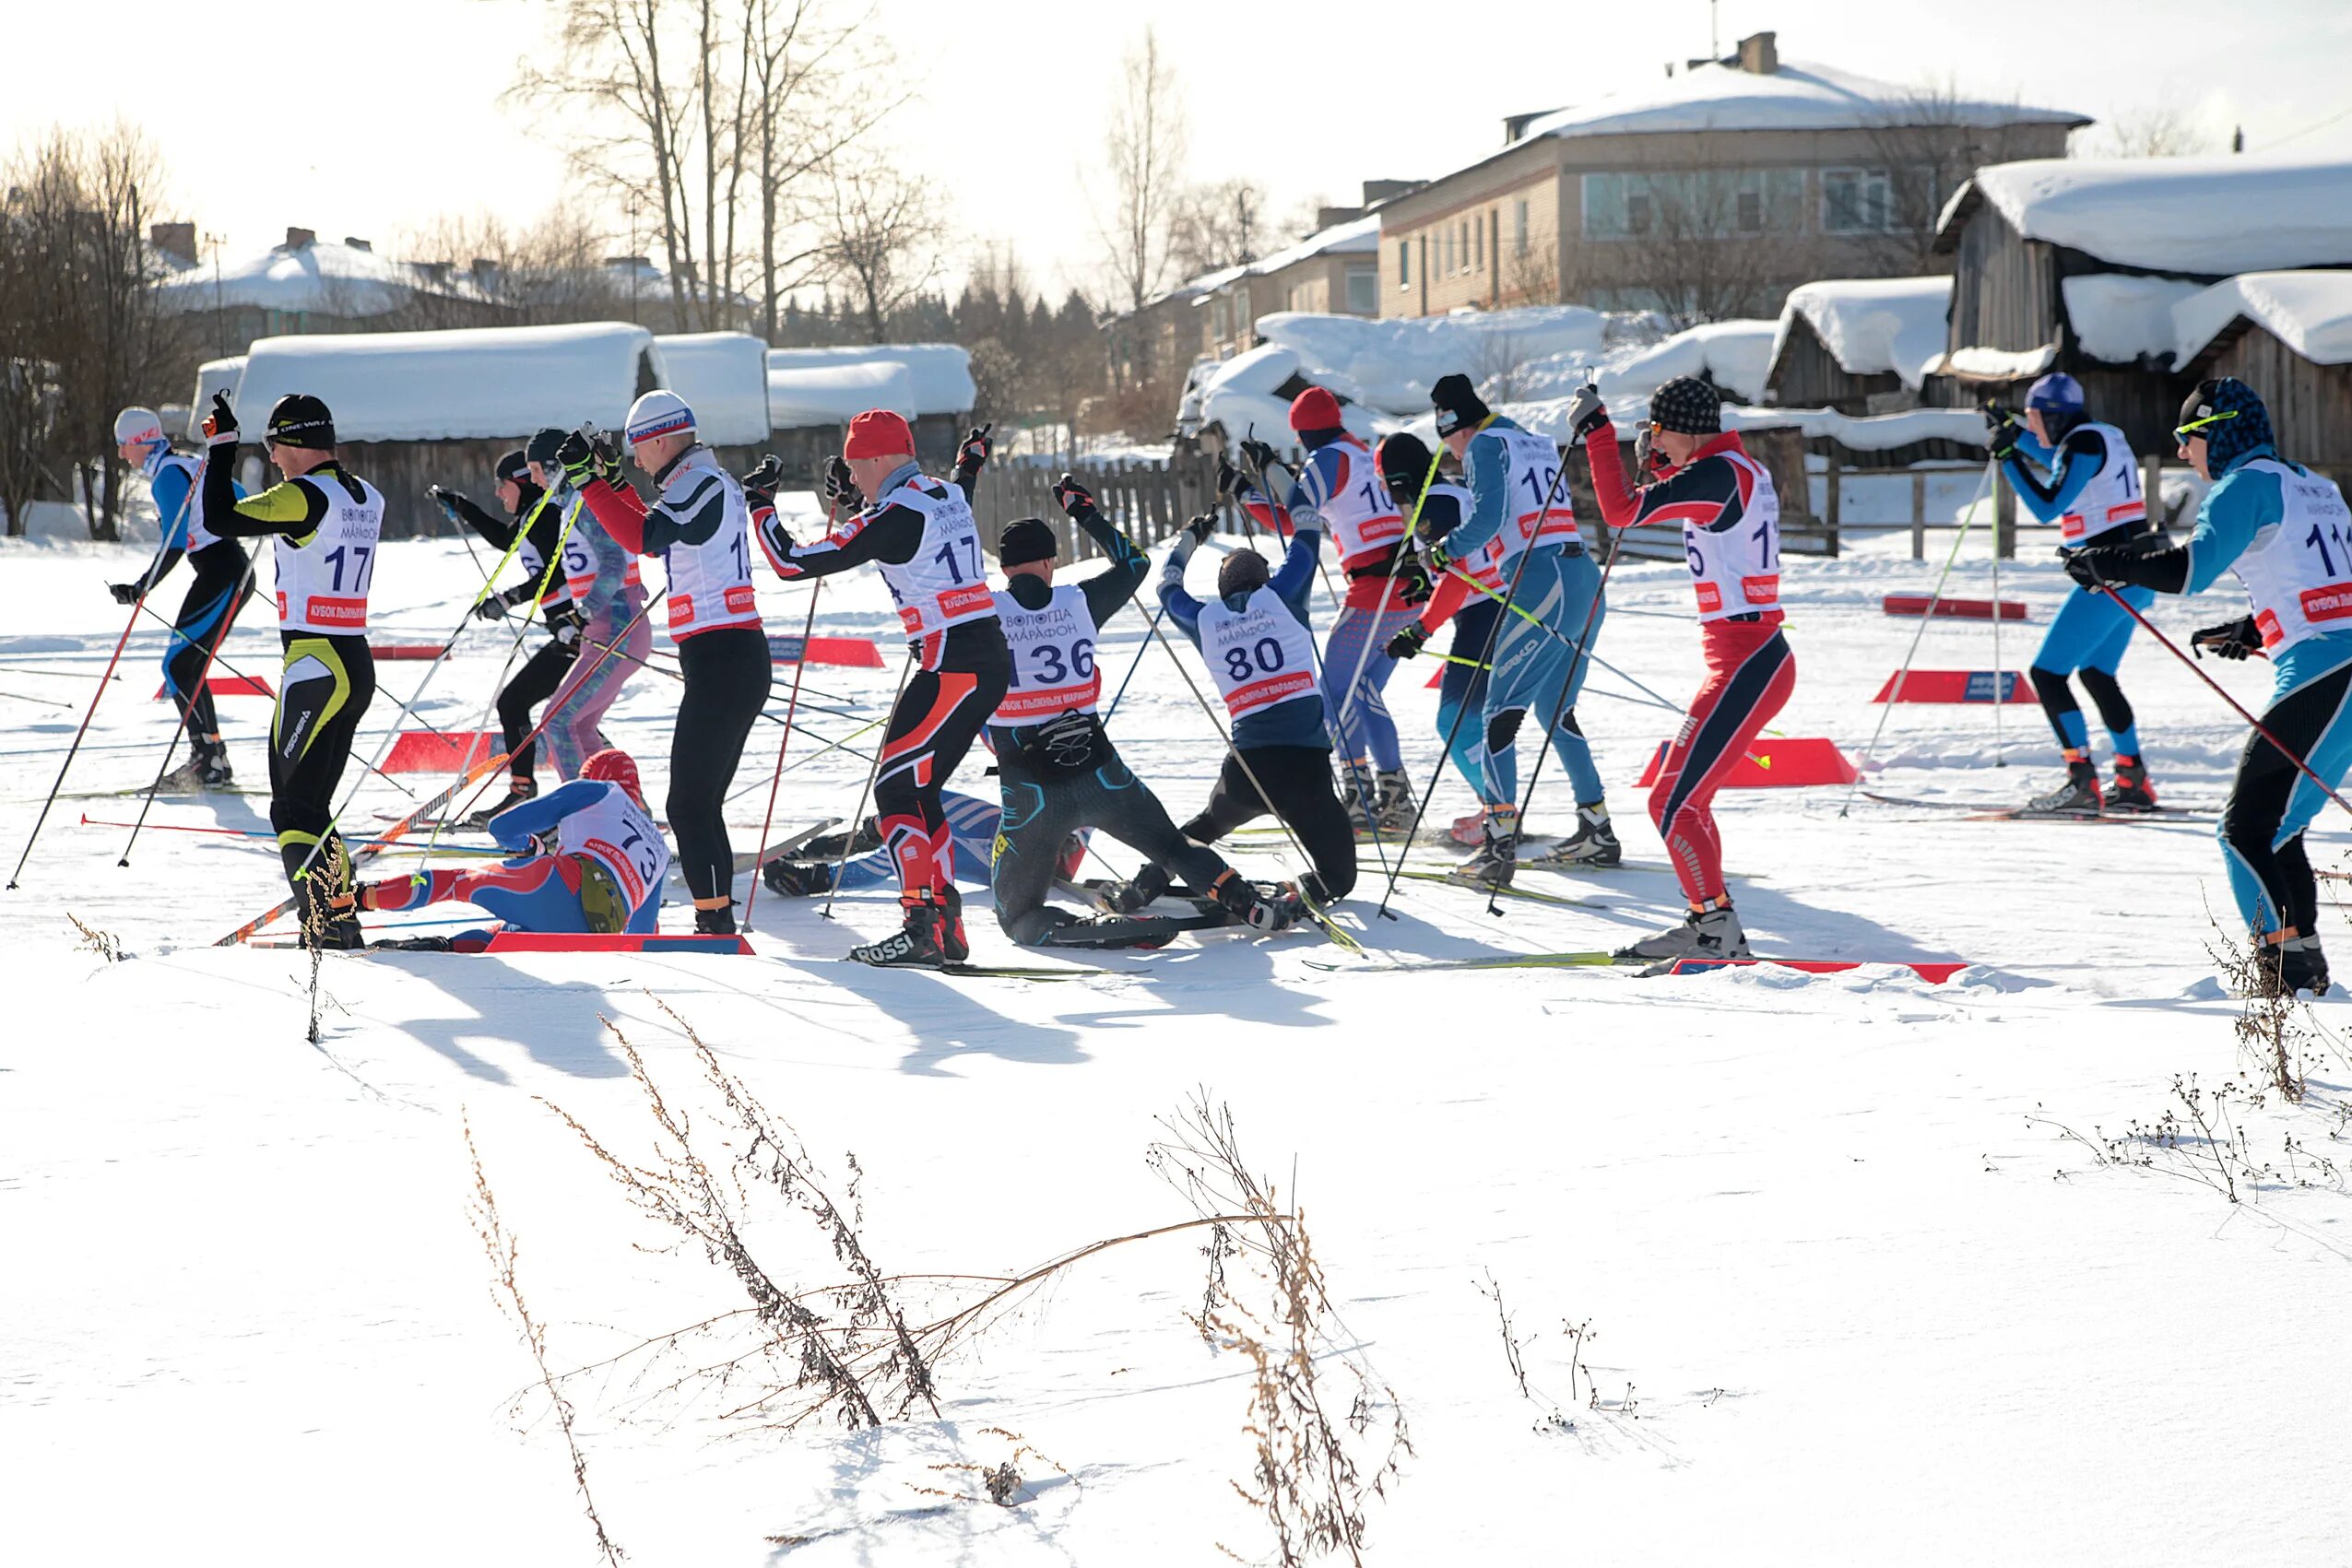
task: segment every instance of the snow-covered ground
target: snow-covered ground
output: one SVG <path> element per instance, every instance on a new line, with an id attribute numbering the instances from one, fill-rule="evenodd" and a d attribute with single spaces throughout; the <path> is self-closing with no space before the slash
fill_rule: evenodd
<path id="1" fill-rule="evenodd" d="M 209 945 L 284 890 L 268 842 L 168 830 L 266 825 L 262 796 L 160 800 L 126 869 L 117 856 L 136 797 L 61 799 L 0 915 L 0 1560 L 23 1563 L 596 1562 L 564 1444 L 469 1218 L 468 1128 L 559 1373 L 746 1303 L 736 1277 L 633 1209 L 556 1110 L 628 1161 L 652 1161 L 656 1130 L 617 1034 L 715 1148 L 727 1124 L 668 1008 L 802 1140 L 875 1261 L 920 1318 L 1081 1244 L 1193 1217 L 1144 1157 L 1195 1091 L 1230 1106 L 1250 1163 L 1302 1206 L 1330 1291 L 1324 1392 L 1344 1408 L 1351 1356 L 1395 1392 L 1412 1449 L 1367 1516 L 1364 1559 L 1383 1563 L 2344 1562 L 2352 1517 L 2339 1473 L 2352 1422 L 2338 1369 L 2352 1323 L 2343 1007 L 2322 1003 L 2304 1105 L 2232 1103 L 2246 1156 L 2219 1161 L 2172 1085 L 2251 1082 L 2206 948 L 2231 923 L 2209 821 L 2014 825 L 1794 788 L 1726 795 L 1720 808 L 1738 902 L 1759 949 L 1817 957 L 1968 959 L 1977 966 L 1941 988 L 1883 969 L 1817 980 L 1769 970 L 1664 980 L 1599 970 L 1368 973 L 1316 937 L 1188 938 L 1076 985 L 869 972 L 836 961 L 896 919 L 887 894 L 845 895 L 833 914 L 759 893 L 753 958 L 330 956 L 316 1046 L 301 954 Z M 670 1363 L 598 1368 L 564 1382 L 601 1519 L 635 1564 L 1188 1563 L 1272 1556 L 1271 1529 L 1234 1488 L 1252 1481 L 1251 1363 L 1194 1331 L 1205 1279 L 1199 1231 L 1125 1245 L 1077 1265 L 937 1367 L 938 1406 L 872 1432 L 724 1420 L 764 1386 L 670 1381 L 745 1349 L 739 1317 Z M 1619 568 L 1584 715 L 1637 870 L 1523 878 L 1566 907 L 1405 881 L 1382 921 L 1377 877 L 1344 909 L 1369 948 L 1397 956 L 1602 948 L 1672 920 L 1681 904 L 1632 781 L 1677 715 L 1644 704 L 1627 677 L 1680 701 L 1700 675 L 1682 568 Z M 133 547 L 0 548 L 0 843 L 14 861 L 123 623 L 102 587 L 144 561 Z M 1861 751 L 1917 623 L 1882 615 L 1883 594 L 1930 586 L 1942 542 L 1923 566 L 1893 550 L 1790 565 L 1786 594 L 1801 676 L 1778 728 Z M 1905 797 L 2013 802 L 2056 774 L 2038 708 L 1897 708 L 1869 787 Z M 2243 726 L 2145 639 L 2122 666 L 2168 804 L 2217 802 Z M 1155 647 L 1112 723 L 1124 754 L 1180 815 L 1200 801 L 1221 754 L 1214 729 Z M 136 631 L 65 790 L 128 790 L 152 778 L 170 731 L 152 622 Z M 390 545 L 373 591 L 379 638 L 437 641 L 478 579 L 460 546 Z M 815 1226 L 753 1187 L 749 1235 L 786 1291 L 849 1278 Z M 796 758 L 881 712 L 898 670 L 810 669 Z M 480 724 L 511 635 L 475 625 L 419 707 L 437 725 Z M 632 682 L 610 724 L 660 797 L 676 686 L 650 672 Z M 778 829 L 850 814 L 866 764 L 838 750 L 784 775 Z M 2022 666 L 2066 586 L 2047 559 L 2003 563 L 2001 587 L 2034 618 L 2002 629 L 2003 663 Z M 1436 758 L 1426 662 L 1390 688 L 1417 775 Z M 827 591 L 820 630 L 886 637 L 884 595 L 870 579 Z M 1934 623 L 1920 667 L 1992 667 L 1989 623 Z M 739 847 L 757 831 L 779 730 L 761 725 L 737 780 Z M 230 697 L 222 714 L 241 779 L 260 781 L 266 703 Z M 361 830 L 442 781 L 410 774 L 361 788 L 350 821 Z M 256 607 L 224 657 L 275 682 L 275 633 Z M 368 754 L 425 670 L 384 663 Z M 2239 612 L 2219 592 L 2157 613 L 2175 637 Z M 2171 1114 L 2188 1141 L 2118 1145 L 2130 1164 L 2100 1164 L 2101 1140 Z M 1102 664 L 1114 682 L 1144 644 L 1133 610 L 1107 631 Z M 975 895 L 978 959 L 1052 964 L 1004 943 Z M 1233 1294 L 1272 1314 L 1247 1257 L 1225 1262 Z M 806 599 L 765 586 L 772 630 L 798 629 Z M 999 1507 L 976 1473 L 1010 1459 L 1023 1479 Z M 1531 825 L 1557 827 L 1566 805 L 1548 768 Z M 119 963 L 83 947 L 68 915 L 121 940 Z M 2250 703 L 2264 671 L 2204 665 Z M 1950 591 L 1990 593 L 1975 542 Z M 2314 861 L 2343 861 L 2343 822 L 2316 830 Z M 1265 876 L 1294 868 L 1262 838 L 1244 861 Z M 1530 1392 L 1507 1365 L 1498 1288 Z M 1432 816 L 1468 808 L 1449 778 Z"/>

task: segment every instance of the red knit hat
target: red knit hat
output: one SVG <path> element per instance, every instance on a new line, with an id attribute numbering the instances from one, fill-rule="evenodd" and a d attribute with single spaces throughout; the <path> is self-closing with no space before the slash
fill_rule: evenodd
<path id="1" fill-rule="evenodd" d="M 1291 429 L 1295 432 L 1343 428 L 1343 421 L 1338 401 L 1330 391 L 1318 386 L 1310 386 L 1296 396 L 1290 407 L 1289 421 Z"/>
<path id="2" fill-rule="evenodd" d="M 845 459 L 876 458 L 898 454 L 913 455 L 916 448 L 910 427 L 901 415 L 886 409 L 870 409 L 856 415 L 849 423 L 844 452 Z"/>

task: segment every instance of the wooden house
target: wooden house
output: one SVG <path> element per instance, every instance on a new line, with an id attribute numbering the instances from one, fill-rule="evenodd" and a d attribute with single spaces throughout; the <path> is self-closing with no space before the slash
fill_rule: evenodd
<path id="1" fill-rule="evenodd" d="M 2352 484 L 2352 270 L 2309 270 L 2246 274 L 2226 280 L 2175 306 L 2182 395 L 2197 382 L 2213 377 L 2235 377 L 2259 392 L 2269 409 L 2280 454 L 2346 484 Z"/>

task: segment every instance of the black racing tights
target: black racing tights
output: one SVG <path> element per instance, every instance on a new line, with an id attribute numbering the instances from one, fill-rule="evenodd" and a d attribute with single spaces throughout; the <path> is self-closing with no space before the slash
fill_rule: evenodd
<path id="1" fill-rule="evenodd" d="M 1357 877 L 1356 843 L 1346 810 L 1332 788 L 1330 751 L 1320 747 L 1267 746 L 1228 754 L 1207 806 L 1181 830 L 1188 838 L 1210 843 L 1271 810 L 1293 831 L 1313 865 L 1313 871 L 1303 880 L 1303 890 L 1318 905 L 1346 897 Z M 1263 796 L 1251 783 L 1252 775 L 1263 786 Z"/>
<path id="2" fill-rule="evenodd" d="M 731 841 L 724 820 L 724 802 L 751 730 L 769 694 L 772 676 L 768 645 L 758 627 L 732 627 L 694 633 L 677 643 L 685 686 L 674 727 L 670 754 L 670 784 L 665 805 L 681 873 L 695 900 L 730 896 L 734 874 Z"/>
<path id="3" fill-rule="evenodd" d="M 333 827 L 333 797 L 349 759 L 357 730 L 376 690 L 373 662 L 365 635 L 281 631 L 285 661 L 272 729 L 269 772 L 272 793 L 270 815 L 290 885 L 304 901 L 305 919 L 325 922 L 326 903 L 350 892 L 349 861 Z"/>
<path id="4" fill-rule="evenodd" d="M 532 708 L 552 697 L 568 676 L 579 654 L 579 644 L 551 639 L 527 660 L 497 697 L 497 710 L 502 731 L 502 749 L 510 753 L 509 772 L 517 779 L 530 779 L 534 772 L 536 739 L 533 736 Z"/>

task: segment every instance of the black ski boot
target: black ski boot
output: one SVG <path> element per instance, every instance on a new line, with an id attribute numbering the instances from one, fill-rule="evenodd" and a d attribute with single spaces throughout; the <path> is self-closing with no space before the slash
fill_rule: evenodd
<path id="1" fill-rule="evenodd" d="M 2318 936 L 2293 937 L 2281 943 L 2270 942 L 2258 933 L 2253 938 L 2256 995 L 2266 997 L 2288 996 L 2306 991 L 2315 997 L 2324 995 L 2331 982 Z"/>
<path id="2" fill-rule="evenodd" d="M 1516 807 L 1495 807 L 1488 809 L 1482 844 L 1470 859 L 1448 876 L 1449 882 L 1492 890 L 1509 887 L 1516 870 L 1519 815 Z"/>
<path id="3" fill-rule="evenodd" d="M 1351 828 L 1359 841 L 1371 838 L 1379 805 L 1378 786 L 1373 771 L 1362 762 L 1342 763 L 1337 787 L 1346 809 Z"/>
<path id="4" fill-rule="evenodd" d="M 226 747 L 216 739 L 207 744 L 197 782 L 207 790 L 230 788 L 235 780 Z"/>
<path id="5" fill-rule="evenodd" d="M 1256 884 L 1244 879 L 1238 873 L 1229 868 L 1212 884 L 1209 894 L 1237 922 L 1267 935 L 1286 929 L 1306 914 L 1305 903 L 1294 888 L 1282 884 Z"/>
<path id="6" fill-rule="evenodd" d="M 1575 832 L 1539 857 L 1544 863 L 1604 867 L 1619 866 L 1622 859 L 1622 846 L 1615 834 L 1604 802 L 1578 805 Z"/>
<path id="7" fill-rule="evenodd" d="M 934 899 L 940 911 L 940 947 L 948 962 L 960 964 L 969 961 L 970 949 L 963 914 L 963 902 L 960 890 L 951 881 L 934 890 Z"/>
<path id="8" fill-rule="evenodd" d="M 938 969 L 949 961 L 942 939 L 943 912 L 925 892 L 913 892 L 901 897 L 904 924 L 900 931 L 880 941 L 854 948 L 848 955 L 853 961 L 879 967 L 919 967 Z"/>
<path id="9" fill-rule="evenodd" d="M 697 908 L 695 914 L 695 934 L 705 936 L 730 936 L 738 934 L 731 899 L 727 904 L 710 908 Z"/>
<path id="10" fill-rule="evenodd" d="M 1171 882 L 1165 870 L 1157 865 L 1147 863 L 1127 883 L 1114 884 L 1104 890 L 1103 900 L 1105 906 L 1110 913 L 1129 916 L 1146 909 L 1167 891 Z"/>
<path id="11" fill-rule="evenodd" d="M 2151 811 L 2157 808 L 2157 797 L 2143 760 L 2138 757 L 2125 757 L 2120 754 L 2115 758 L 2113 779 L 2107 791 L 2104 803 L 2107 809 L 2117 811 Z"/>
<path id="12" fill-rule="evenodd" d="M 199 790 L 205 787 L 208 759 L 200 742 L 193 749 L 189 760 L 181 766 L 164 774 L 158 786 L 160 791 L 169 793 L 183 793 Z"/>
<path id="13" fill-rule="evenodd" d="M 762 882 L 774 892 L 785 897 L 810 897 L 828 891 L 833 887 L 834 867 L 825 861 L 801 862 L 779 856 L 767 862 L 762 868 Z"/>
<path id="14" fill-rule="evenodd" d="M 2069 760 L 2067 781 L 2058 788 L 2031 799 L 2027 809 L 2039 813 L 2100 814 L 2102 807 L 2102 796 L 2096 765 L 2087 760 Z"/>
<path id="15" fill-rule="evenodd" d="M 470 815 L 463 822 L 467 828 L 486 829 L 492 819 L 513 807 L 536 798 L 536 781 L 529 776 L 516 775 L 511 778 L 509 793 L 504 798 Z"/>
<path id="16" fill-rule="evenodd" d="M 1376 776 L 1377 791 L 1375 818 L 1381 833 L 1392 838 L 1412 830 L 1417 813 L 1414 789 L 1410 776 L 1401 770 L 1379 772 Z"/>
<path id="17" fill-rule="evenodd" d="M 814 860 L 843 861 L 858 855 L 869 854 L 882 846 L 875 819 L 869 817 L 855 831 L 820 835 L 804 846 L 804 852 Z"/>

